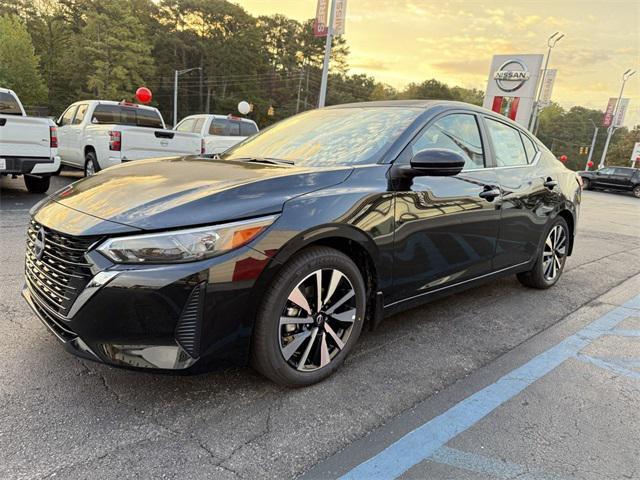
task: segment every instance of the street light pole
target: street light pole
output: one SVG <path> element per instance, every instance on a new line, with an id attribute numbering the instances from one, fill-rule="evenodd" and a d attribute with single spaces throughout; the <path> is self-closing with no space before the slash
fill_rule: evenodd
<path id="1" fill-rule="evenodd" d="M 539 104 L 542 91 L 543 90 L 552 48 L 554 48 L 558 41 L 562 39 L 566 34 L 557 31 L 548 38 L 548 50 L 543 71 L 534 106 L 533 115 L 530 124 L 531 130 L 535 135 L 537 132 L 537 123 L 540 109 Z"/>
<path id="2" fill-rule="evenodd" d="M 612 136 L 616 129 L 615 122 L 620 105 L 625 85 L 627 80 L 637 72 L 632 69 L 627 69 L 622 76 L 622 83 L 620 91 L 612 117 L 612 122 L 608 129 L 607 137 L 605 143 L 604 148 L 598 168 L 603 168 L 605 164 L 606 157 L 610 141 Z"/>
<path id="3" fill-rule="evenodd" d="M 325 106 L 326 94 L 328 78 L 328 73 L 332 44 L 332 40 L 334 32 L 334 22 L 336 6 L 336 0 L 331 0 L 329 20 L 325 45 L 325 50 L 321 83 L 320 89 L 318 106 L 321 108 Z"/>
<path id="4" fill-rule="evenodd" d="M 589 165 L 591 161 L 592 158 L 595 145 L 598 131 L 598 127 L 596 125 L 593 121 L 593 120 L 589 119 L 590 123 L 591 122 L 594 127 L 594 132 L 588 157 L 585 168 L 586 171 L 589 171 Z"/>
<path id="5" fill-rule="evenodd" d="M 174 91 L 173 114 L 173 126 L 176 127 L 178 119 L 177 112 L 178 87 L 178 77 L 183 74 L 187 73 L 194 70 L 198 70 L 202 71 L 202 67 L 196 67 L 182 70 L 174 70 Z"/>

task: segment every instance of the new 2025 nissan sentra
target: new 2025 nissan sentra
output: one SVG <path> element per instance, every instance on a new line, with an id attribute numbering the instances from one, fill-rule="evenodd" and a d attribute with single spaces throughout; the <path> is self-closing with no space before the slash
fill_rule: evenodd
<path id="1" fill-rule="evenodd" d="M 309 385 L 331 375 L 354 347 L 364 325 L 376 325 L 383 316 L 501 276 L 515 274 L 526 287 L 547 288 L 557 283 L 573 245 L 581 193 L 579 180 L 524 128 L 492 112 L 466 104 L 440 101 L 402 101 L 344 105 L 306 112 L 275 124 L 217 158 L 177 157 L 139 161 L 117 166 L 66 187 L 33 208 L 28 237 L 24 296 L 43 323 L 75 354 L 114 365 L 169 370 L 201 370 L 220 364 L 249 361 L 254 368 L 278 383 L 293 386 Z"/>

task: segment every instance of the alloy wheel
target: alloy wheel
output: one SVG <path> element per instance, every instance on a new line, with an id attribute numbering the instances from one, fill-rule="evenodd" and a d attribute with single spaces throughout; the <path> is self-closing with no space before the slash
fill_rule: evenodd
<path id="1" fill-rule="evenodd" d="M 85 174 L 87 177 L 95 175 L 96 171 L 95 172 L 95 167 L 92 159 L 90 158 L 86 161 Z"/>
<path id="2" fill-rule="evenodd" d="M 357 311 L 355 290 L 351 282 L 344 273 L 336 269 L 319 269 L 306 276 L 290 293 L 281 314 L 279 324 L 279 340 L 280 350 L 286 362 L 293 368 L 302 372 L 311 372 L 327 366 L 345 347 L 353 329 Z"/>
<path id="3" fill-rule="evenodd" d="M 551 230 L 545 242 L 543 253 L 543 274 L 546 281 L 554 281 L 560 272 L 566 258 L 567 248 L 567 233 L 565 229 L 562 225 L 556 225 Z"/>

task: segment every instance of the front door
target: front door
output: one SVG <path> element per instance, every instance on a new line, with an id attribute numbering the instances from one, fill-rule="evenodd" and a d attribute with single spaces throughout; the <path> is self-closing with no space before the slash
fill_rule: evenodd
<path id="1" fill-rule="evenodd" d="M 406 163 L 418 151 L 430 148 L 445 148 L 458 152 L 466 158 L 465 170 L 456 176 L 442 177 L 418 176 L 396 185 L 394 271 L 394 289 L 391 302 L 423 294 L 491 272 L 496 242 L 499 233 L 501 197 L 495 170 L 485 168 L 487 159 L 477 116 L 472 113 L 460 111 L 444 114 L 428 124 L 397 161 Z"/>
<path id="2" fill-rule="evenodd" d="M 597 186 L 603 188 L 609 188 L 613 187 L 612 178 L 614 171 L 615 170 L 611 167 L 607 167 L 596 171 L 592 181 L 592 186 Z"/>
<path id="3" fill-rule="evenodd" d="M 69 132 L 75 113 L 77 109 L 77 105 L 72 105 L 62 114 L 57 123 L 58 127 L 57 129 L 58 141 L 58 153 L 64 163 L 72 164 L 72 160 L 71 156 L 72 150 L 71 140 L 69 136 Z"/>

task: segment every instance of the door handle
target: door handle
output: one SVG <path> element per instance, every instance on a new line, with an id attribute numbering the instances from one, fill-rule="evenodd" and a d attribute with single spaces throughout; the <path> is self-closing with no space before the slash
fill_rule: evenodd
<path id="1" fill-rule="evenodd" d="M 558 185 L 558 182 L 549 178 L 547 178 L 543 185 L 547 188 L 551 190 Z"/>
<path id="2" fill-rule="evenodd" d="M 491 201 L 495 198 L 500 196 L 501 195 L 501 191 L 499 188 L 495 187 L 485 187 L 486 189 L 482 191 L 479 195 L 482 198 L 487 199 L 485 200 Z"/>

